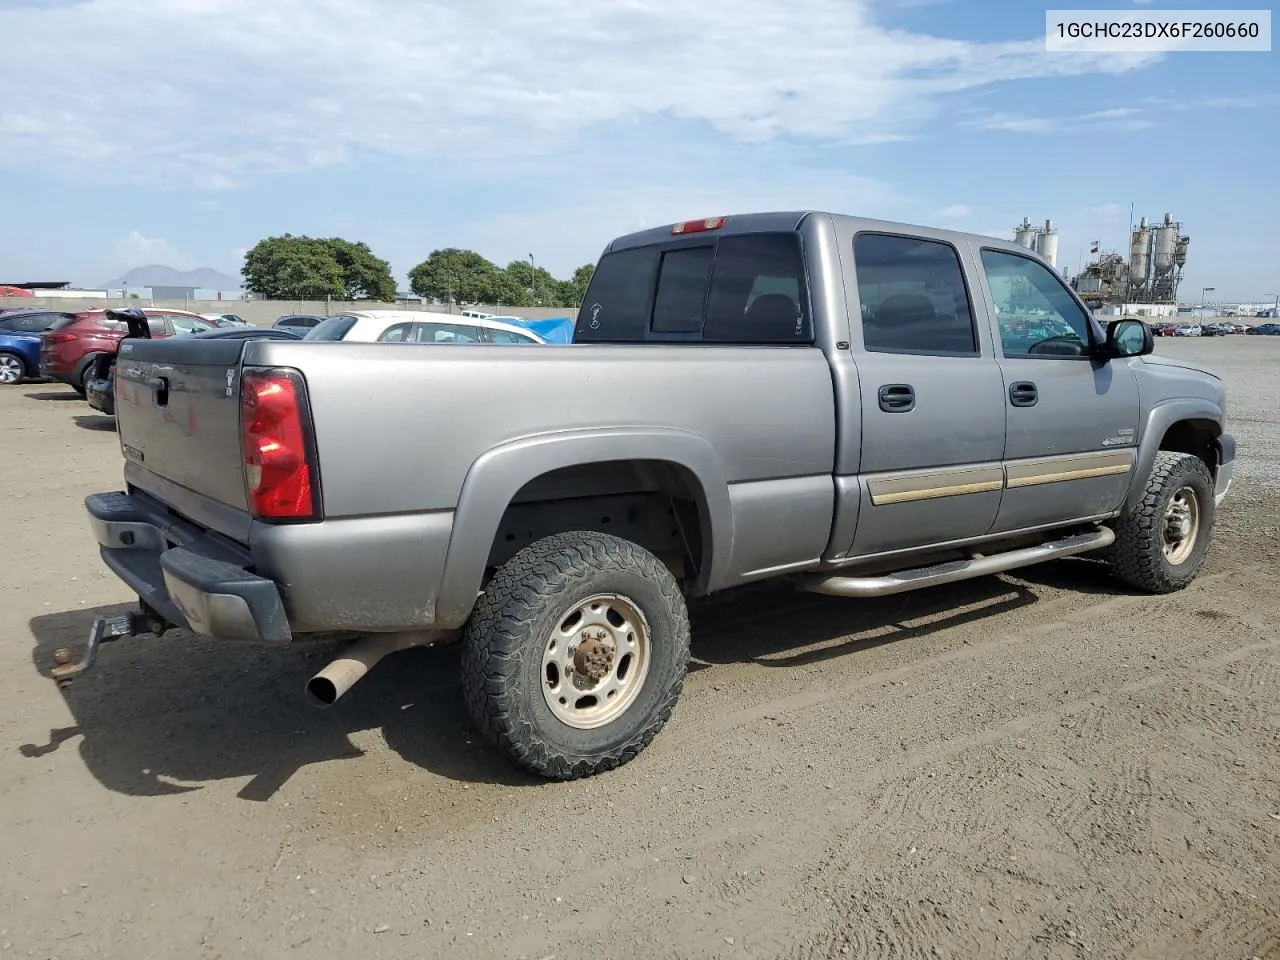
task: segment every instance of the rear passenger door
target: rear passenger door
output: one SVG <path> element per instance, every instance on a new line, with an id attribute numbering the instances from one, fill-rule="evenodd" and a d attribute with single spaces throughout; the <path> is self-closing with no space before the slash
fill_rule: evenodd
<path id="1" fill-rule="evenodd" d="M 986 324 L 976 322 L 974 305 L 958 248 L 945 240 L 896 233 L 860 232 L 852 237 L 853 277 L 847 280 L 847 298 L 854 312 L 851 345 L 858 371 L 862 415 L 859 478 L 859 515 L 850 557 L 862 557 L 982 536 L 993 526 L 1001 500 L 1005 421 L 1000 372 Z"/>

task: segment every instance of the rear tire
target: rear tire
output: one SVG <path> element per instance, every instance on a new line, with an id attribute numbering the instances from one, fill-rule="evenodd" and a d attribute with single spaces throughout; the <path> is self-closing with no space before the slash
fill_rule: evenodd
<path id="1" fill-rule="evenodd" d="M 25 362 L 20 355 L 7 351 L 0 351 L 0 385 L 10 385 L 18 383 L 29 375 Z"/>
<path id="2" fill-rule="evenodd" d="M 1194 455 L 1160 450 L 1157 454 L 1140 501 L 1133 509 L 1125 513 L 1115 525 L 1116 540 L 1109 552 L 1113 575 L 1128 585 L 1151 593 L 1168 593 L 1182 589 L 1194 579 L 1204 561 L 1210 541 L 1215 512 L 1213 479 L 1204 462 Z"/>
<path id="3" fill-rule="evenodd" d="M 76 377 L 76 381 L 72 386 L 82 398 L 86 395 L 88 381 L 91 379 L 96 360 L 91 359 L 83 368 Z"/>
<path id="4" fill-rule="evenodd" d="M 568 532 L 548 537 L 523 548 L 493 576 L 467 624 L 461 652 L 463 694 L 472 719 L 485 738 L 525 770 L 550 779 L 571 780 L 612 769 L 638 755 L 666 724 L 681 691 L 689 657 L 690 629 L 683 596 L 669 569 L 649 552 L 628 541 L 596 532 Z"/>

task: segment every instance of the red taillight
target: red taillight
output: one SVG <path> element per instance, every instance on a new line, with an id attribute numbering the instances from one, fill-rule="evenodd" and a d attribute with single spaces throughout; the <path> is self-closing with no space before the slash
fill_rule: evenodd
<path id="1" fill-rule="evenodd" d="M 53 344 L 72 342 L 78 339 L 77 335 L 65 333 L 47 333 L 43 335 L 45 342 Z"/>
<path id="2" fill-rule="evenodd" d="M 704 232 L 718 229 L 724 226 L 726 217 L 717 217 L 690 221 L 673 225 L 671 232 L 675 235 Z"/>
<path id="3" fill-rule="evenodd" d="M 241 385 L 241 427 L 243 456 L 250 511 L 254 516 L 264 519 L 319 519 L 319 494 L 314 459 L 314 449 L 305 384 L 297 370 L 278 369 L 244 370 Z"/>

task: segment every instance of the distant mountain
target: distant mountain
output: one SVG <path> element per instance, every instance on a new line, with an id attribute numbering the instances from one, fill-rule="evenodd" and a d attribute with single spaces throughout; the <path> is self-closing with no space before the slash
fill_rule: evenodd
<path id="1" fill-rule="evenodd" d="M 151 265 L 134 268 L 118 278 L 106 282 L 103 286 L 107 288 L 136 288 L 160 286 L 192 287 L 209 290 L 232 291 L 240 289 L 242 281 L 238 278 L 227 275 L 207 267 L 186 271 L 180 271 L 164 265 Z"/>

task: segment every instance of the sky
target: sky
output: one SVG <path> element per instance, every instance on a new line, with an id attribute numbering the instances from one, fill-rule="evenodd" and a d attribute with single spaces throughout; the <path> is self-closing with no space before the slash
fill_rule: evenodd
<path id="1" fill-rule="evenodd" d="M 139 265 L 205 266 L 238 276 L 244 251 L 264 237 L 285 232 L 362 240 L 390 262 L 399 281 L 436 247 L 472 248 L 501 264 L 531 257 L 560 277 L 595 259 L 612 236 L 671 221 L 762 210 L 820 209 L 1011 237 L 1015 223 L 1053 219 L 1060 232 L 1059 267 L 1073 270 L 1094 239 L 1106 249 L 1123 249 L 1131 216 L 1174 214 L 1191 238 L 1182 299 L 1256 299 L 1280 293 L 1280 67 L 1276 53 L 1046 53 L 1044 4 L 1007 0 L 504 0 L 0 0 L 5 65 L 0 77 L 0 190 L 9 227 L 0 246 L 0 280 L 63 280 L 94 286 Z M 1245 1 L 1161 0 L 1160 9 L 1235 9 Z"/>

